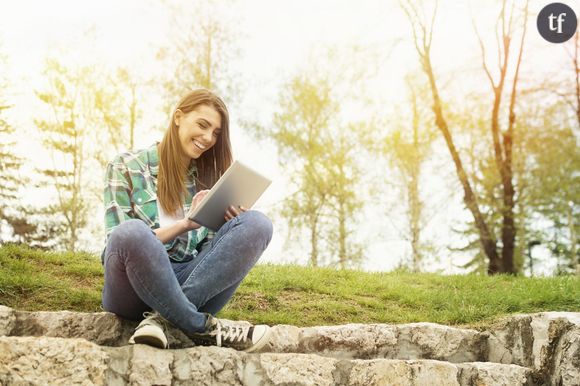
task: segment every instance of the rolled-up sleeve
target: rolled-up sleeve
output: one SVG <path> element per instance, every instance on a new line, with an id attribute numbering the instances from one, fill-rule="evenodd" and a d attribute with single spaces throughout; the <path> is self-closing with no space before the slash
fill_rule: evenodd
<path id="1" fill-rule="evenodd" d="M 104 215 L 105 224 L 106 240 L 115 228 L 123 222 L 132 218 L 132 208 L 130 199 L 131 187 L 129 174 L 126 166 L 121 159 L 118 157 L 108 163 L 104 179 L 104 197 L 105 217 Z"/>

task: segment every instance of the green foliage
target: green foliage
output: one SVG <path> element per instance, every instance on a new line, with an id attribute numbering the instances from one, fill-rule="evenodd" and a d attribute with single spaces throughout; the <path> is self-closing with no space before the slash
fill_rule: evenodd
<path id="1" fill-rule="evenodd" d="M 485 326 L 508 314 L 550 311 L 580 311 L 580 279 L 573 276 L 563 276 L 552 278 L 529 278 L 518 276 L 455 275 L 419 274 L 403 270 L 389 273 L 369 273 L 360 271 L 324 268 L 309 268 L 293 265 L 265 265 L 256 266 L 245 279 L 231 301 L 220 313 L 220 317 L 249 320 L 256 323 L 287 324 L 307 326 L 354 323 L 394 323 L 429 322 L 476 327 Z M 100 311 L 103 271 L 99 257 L 85 253 L 64 253 L 46 252 L 11 244 L 0 247 L 0 304 L 22 310 L 66 310 L 90 312 Z"/>
<path id="2" fill-rule="evenodd" d="M 91 179 L 90 168 L 94 166 L 90 163 L 97 159 L 97 164 L 102 167 L 120 141 L 120 118 L 118 90 L 110 88 L 107 79 L 101 77 L 95 66 L 68 66 L 55 59 L 46 59 L 44 74 L 48 82 L 48 88 L 36 92 L 37 97 L 43 102 L 50 113 L 34 120 L 40 132 L 42 141 L 52 158 L 52 164 L 38 170 L 40 177 L 45 177 L 40 183 L 54 187 L 57 194 L 56 201 L 41 210 L 36 210 L 37 215 L 51 216 L 52 226 L 65 230 L 57 235 L 53 234 L 58 246 L 74 251 L 77 247 L 81 230 L 87 226 L 88 214 L 95 201 L 88 199 L 93 196 L 101 197 L 100 179 Z M 98 189 L 94 184 L 98 182 Z"/>
<path id="3" fill-rule="evenodd" d="M 537 240 L 549 249 L 552 255 L 558 260 L 557 275 L 566 272 L 574 272 L 576 265 L 580 260 L 577 235 L 580 230 L 580 208 L 578 204 L 580 200 L 580 150 L 574 130 L 574 126 L 580 123 L 567 118 L 573 112 L 561 101 L 547 107 L 540 116 L 529 115 L 526 120 L 524 142 L 523 146 L 526 150 L 525 191 L 524 198 L 530 213 L 526 218 L 525 224 L 529 234 L 528 240 Z M 541 221 L 544 226 L 537 226 Z"/>
<path id="4" fill-rule="evenodd" d="M 310 256 L 310 264 L 315 267 L 323 263 L 324 256 L 320 251 L 327 250 L 331 256 L 328 262 L 344 267 L 358 264 L 362 256 L 362 245 L 354 241 L 347 242 L 349 233 L 355 229 L 354 219 L 357 211 L 363 204 L 357 200 L 355 192 L 360 180 L 360 169 L 355 161 L 355 151 L 363 124 L 356 122 L 341 122 L 337 117 L 340 111 L 340 104 L 333 85 L 323 76 L 301 73 L 292 78 L 283 88 L 279 97 L 279 112 L 274 115 L 272 129 L 258 131 L 259 136 L 271 139 L 278 149 L 281 165 L 287 172 L 296 191 L 285 198 L 282 213 L 295 233 L 300 230 L 305 230 L 311 247 Z"/>
<path id="5" fill-rule="evenodd" d="M 211 1 L 197 1 L 184 3 L 168 1 L 166 5 L 170 13 L 174 39 L 166 46 L 159 49 L 156 56 L 166 69 L 162 78 L 153 82 L 160 86 L 164 94 L 165 110 L 169 115 L 179 99 L 192 89 L 201 87 L 210 89 L 218 94 L 226 103 L 230 110 L 238 95 L 238 74 L 229 64 L 239 51 L 237 41 L 238 35 L 234 33 L 230 26 L 236 24 L 235 20 L 225 21 L 223 14 L 218 18 L 219 3 Z"/>
<path id="6" fill-rule="evenodd" d="M 401 185 L 403 200 L 406 210 L 407 231 L 405 233 L 410 242 L 412 253 L 409 265 L 415 273 L 420 271 L 430 247 L 422 238 L 422 231 L 425 226 L 425 203 L 423 199 L 424 191 L 422 180 L 422 170 L 427 162 L 431 151 L 431 147 L 437 133 L 432 124 L 428 123 L 430 114 L 427 102 L 430 98 L 429 91 L 423 84 L 422 88 L 413 75 L 407 75 L 406 80 L 411 108 L 410 114 L 401 114 L 394 130 L 387 135 L 382 144 L 373 146 L 379 155 L 387 157 L 395 171 Z M 400 110 L 404 109 L 402 105 Z"/>
<path id="7" fill-rule="evenodd" d="M 21 189 L 29 182 L 28 178 L 23 176 L 21 171 L 24 164 L 24 159 L 15 152 L 16 139 L 15 141 L 16 130 L 9 121 L 7 114 L 13 106 L 8 103 L 5 93 L 8 94 L 10 87 L 9 80 L 3 75 L 3 71 L 0 71 L 0 182 L 0 226 L 0 239 L 7 235 L 8 240 L 23 240 L 23 236 L 29 233 L 35 232 L 38 228 L 29 223 L 27 208 L 24 208 L 19 202 L 22 193 Z M 6 63 L 6 57 L 0 53 L 0 70 Z"/>

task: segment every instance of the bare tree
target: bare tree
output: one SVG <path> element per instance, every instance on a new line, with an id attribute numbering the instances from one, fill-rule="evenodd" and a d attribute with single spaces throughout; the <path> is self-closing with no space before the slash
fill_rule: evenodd
<path id="1" fill-rule="evenodd" d="M 500 130 L 500 111 L 502 95 L 506 86 L 506 78 L 513 35 L 513 19 L 515 3 L 513 1 L 509 18 L 506 12 L 506 1 L 502 1 L 502 7 L 498 19 L 498 28 L 501 23 L 501 39 L 498 38 L 498 65 L 500 74 L 497 82 L 492 76 L 485 58 L 485 47 L 480 38 L 484 70 L 492 86 L 494 98 L 491 116 L 491 129 L 496 165 L 500 174 L 503 188 L 502 226 L 501 233 L 501 252 L 498 252 L 498 242 L 481 212 L 476 194 L 469 179 L 455 144 L 443 109 L 440 95 L 431 61 L 431 51 L 433 30 L 438 4 L 436 4 L 429 24 L 419 16 L 417 8 L 413 2 L 408 0 L 401 4 L 410 21 L 413 28 L 414 43 L 423 69 L 428 79 L 432 94 L 435 122 L 445 140 L 453 161 L 464 192 L 464 203 L 473 215 L 483 249 L 489 261 L 488 274 L 505 273 L 515 273 L 513 259 L 516 234 L 514 216 L 514 194 L 512 160 L 514 125 L 516 120 L 515 109 L 518 77 L 523 51 L 523 45 L 526 32 L 528 5 L 527 1 L 524 9 L 523 28 L 511 90 L 509 106 L 508 126 L 506 130 Z"/>
<path id="2" fill-rule="evenodd" d="M 577 127 L 580 133 L 580 57 L 579 53 L 580 49 L 580 33 L 576 32 L 573 42 L 574 46 L 572 58 L 572 68 L 575 76 L 576 116 L 578 125 Z M 576 261 L 576 275 L 580 277 L 580 256 L 578 256 L 577 247 L 578 240 L 577 239 L 576 228 L 574 212 L 575 203 L 571 201 L 569 202 L 568 219 L 568 223 L 570 235 L 571 249 L 570 254 L 573 260 Z"/>

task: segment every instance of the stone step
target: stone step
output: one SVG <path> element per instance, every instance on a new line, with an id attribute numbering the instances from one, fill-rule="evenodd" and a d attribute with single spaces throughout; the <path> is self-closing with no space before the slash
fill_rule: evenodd
<path id="1" fill-rule="evenodd" d="M 414 323 L 397 325 L 375 324 L 355 324 L 302 328 L 286 325 L 273 326 L 273 334 L 268 345 L 265 350 L 269 352 L 287 352 L 312 353 L 342 359 L 366 359 L 377 358 L 400 359 L 432 359 L 456 363 L 480 361 L 487 361 L 487 336 L 475 330 L 455 328 L 433 323 Z"/>
<path id="2" fill-rule="evenodd" d="M 162 350 L 143 345 L 116 347 L 100 346 L 82 339 L 45 337 L 0 337 L 0 384 L 45 384 L 122 385 L 126 384 L 143 385 L 291 385 L 411 385 L 424 386 L 477 385 L 481 386 L 512 385 L 535 385 L 534 372 L 522 366 L 477 362 L 453 363 L 432 360 L 352 359 L 338 359 L 311 354 L 281 353 L 248 354 L 225 348 L 208 347 Z"/>
<path id="3" fill-rule="evenodd" d="M 361 360 L 380 359 L 403 360 L 436 360 L 456 364 L 478 362 L 489 362 L 503 364 L 512 364 L 531 369 L 543 379 L 562 385 L 580 385 L 580 313 L 548 312 L 526 315 L 513 315 L 486 331 L 456 328 L 432 323 L 416 323 L 396 325 L 378 324 L 355 324 L 301 328 L 284 325 L 273 326 L 273 335 L 270 342 L 262 351 L 270 353 L 290 353 L 313 354 L 338 360 Z M 40 336 L 70 338 L 82 338 L 101 346 L 117 347 L 126 345 L 136 323 L 121 319 L 111 313 L 41 312 L 18 311 L 0 305 L 0 336 Z M 170 347 L 175 349 L 192 347 L 191 342 L 178 329 L 172 329 L 169 339 Z"/>

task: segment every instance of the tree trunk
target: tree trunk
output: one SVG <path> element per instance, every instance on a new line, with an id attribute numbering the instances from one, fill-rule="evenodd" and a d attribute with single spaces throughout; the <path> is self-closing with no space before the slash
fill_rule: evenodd
<path id="1" fill-rule="evenodd" d="M 464 202 L 474 217 L 475 223 L 480 235 L 480 240 L 484 252 L 489 259 L 488 274 L 494 274 L 503 272 L 502 262 L 498 254 L 496 243 L 479 209 L 476 197 L 471 186 L 454 143 L 446 121 L 443 115 L 441 104 L 428 52 L 423 57 L 423 67 L 428 77 L 434 102 L 433 108 L 436 118 L 436 125 L 443 135 L 456 168 L 456 172 L 464 190 Z"/>
<path id="2" fill-rule="evenodd" d="M 137 108 L 136 91 L 136 85 L 134 82 L 131 86 L 131 90 L 132 98 L 130 108 L 130 139 L 129 148 L 130 150 L 134 149 L 134 135 L 136 123 Z"/>
<path id="3" fill-rule="evenodd" d="M 339 248 L 339 262 L 340 268 L 345 269 L 347 260 L 346 243 L 346 227 L 345 223 L 346 221 L 345 216 L 344 203 L 340 201 L 339 206 L 339 228 L 338 232 Z"/>
<path id="4" fill-rule="evenodd" d="M 318 265 L 318 259 L 317 238 L 317 221 L 315 221 L 317 220 L 311 221 L 311 227 L 310 225 L 311 233 L 311 247 L 310 262 L 312 267 L 317 267 Z"/>
<path id="5" fill-rule="evenodd" d="M 573 206 L 571 202 L 568 206 L 568 222 L 570 237 L 570 244 L 571 242 L 570 253 L 572 266 L 576 268 L 576 275 L 580 275 L 580 260 L 577 256 L 577 238 L 576 234 L 573 213 Z"/>
<path id="6" fill-rule="evenodd" d="M 419 127 L 419 120 L 415 95 L 413 95 L 413 143 L 415 151 L 415 155 L 411 161 L 410 175 L 411 179 L 409 186 L 409 196 L 410 226 L 413 265 L 412 268 L 414 272 L 419 272 L 421 260 L 422 258 L 420 248 L 420 235 L 421 231 L 420 222 L 422 208 L 419 196 L 419 181 L 420 165 L 419 165 L 421 156 L 419 153 L 421 150 L 418 131 Z"/>

